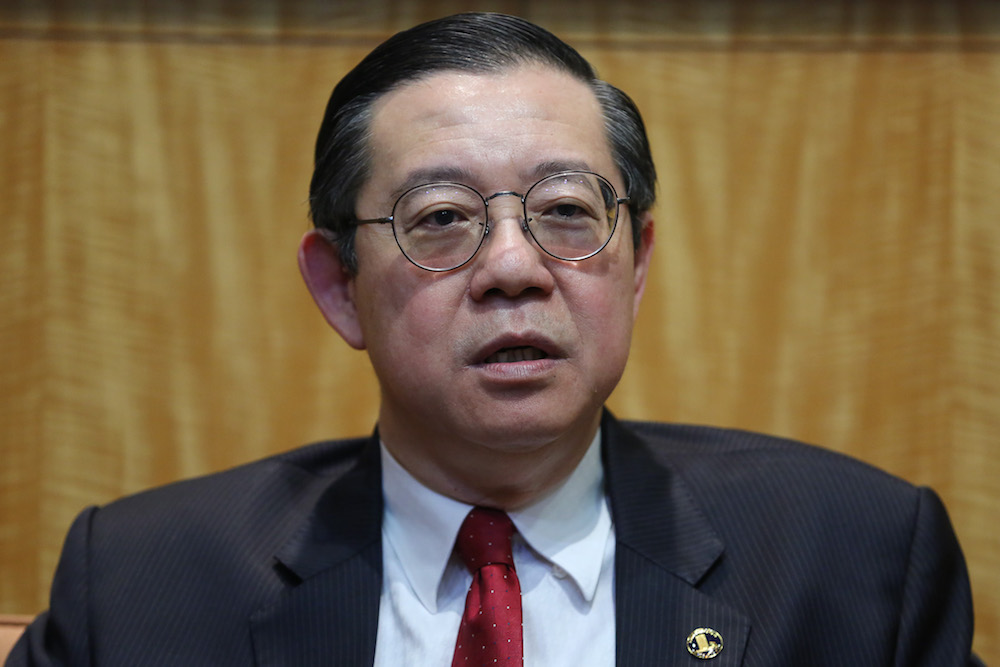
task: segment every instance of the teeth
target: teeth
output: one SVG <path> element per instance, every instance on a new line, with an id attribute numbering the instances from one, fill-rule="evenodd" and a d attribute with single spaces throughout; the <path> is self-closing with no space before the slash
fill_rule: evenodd
<path id="1" fill-rule="evenodd" d="M 528 346 L 530 347 L 505 348 L 489 356 L 484 363 L 510 363 L 524 361 L 544 359 L 548 356 L 542 351 L 537 348 Z"/>

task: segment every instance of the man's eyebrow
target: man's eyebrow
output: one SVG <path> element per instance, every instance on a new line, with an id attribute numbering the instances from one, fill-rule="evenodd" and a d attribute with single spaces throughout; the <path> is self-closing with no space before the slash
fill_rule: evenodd
<path id="1" fill-rule="evenodd" d="M 410 189 L 424 184 L 445 182 L 470 183 L 473 178 L 472 172 L 462 167 L 444 165 L 417 169 L 409 173 L 400 185 L 392 194 L 393 199 L 397 198 Z"/>
<path id="2" fill-rule="evenodd" d="M 476 180 L 473 172 L 465 168 L 451 165 L 441 165 L 421 168 L 411 171 L 391 195 L 391 199 L 396 199 L 407 191 L 415 187 L 429 183 L 454 182 L 470 185 Z M 552 160 L 539 163 L 525 172 L 528 179 L 536 181 L 556 173 L 567 171 L 592 171 L 591 166 L 587 162 L 580 160 Z M 510 187 L 517 187 L 515 183 Z"/>
<path id="3" fill-rule="evenodd" d="M 593 171 L 587 162 L 580 160 L 553 160 L 540 163 L 528 172 L 529 177 L 538 180 L 553 174 L 566 171 Z"/>

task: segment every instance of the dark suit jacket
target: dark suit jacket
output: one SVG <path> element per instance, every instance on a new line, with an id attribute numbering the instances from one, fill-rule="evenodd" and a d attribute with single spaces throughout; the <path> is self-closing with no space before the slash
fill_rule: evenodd
<path id="1" fill-rule="evenodd" d="M 946 666 L 971 664 L 972 619 L 970 592 L 964 561 L 943 506 L 934 494 L 835 453 L 765 436 L 708 428 L 620 422 L 605 414 L 602 446 L 616 539 L 615 584 L 618 665 L 700 665 L 686 650 L 685 640 L 694 628 L 711 627 L 721 634 L 725 647 L 710 665 Z M 207 477 L 173 484 L 83 512 L 71 528 L 54 581 L 50 610 L 36 620 L 14 651 L 7 665 L 370 665 L 373 661 L 381 580 L 381 476 L 377 437 L 319 444 Z"/>

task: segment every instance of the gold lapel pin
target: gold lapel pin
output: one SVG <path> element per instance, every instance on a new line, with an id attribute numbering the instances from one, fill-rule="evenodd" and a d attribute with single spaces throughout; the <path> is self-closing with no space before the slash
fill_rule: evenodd
<path id="1" fill-rule="evenodd" d="M 715 657 L 723 650 L 723 643 L 721 635 L 716 631 L 710 628 L 702 628 L 694 629 L 687 639 L 686 645 L 690 654 L 700 659 L 710 659 Z"/>

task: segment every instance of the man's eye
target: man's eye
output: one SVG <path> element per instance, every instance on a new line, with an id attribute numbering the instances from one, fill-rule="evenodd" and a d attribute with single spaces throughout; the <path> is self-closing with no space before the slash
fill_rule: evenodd
<path id="1" fill-rule="evenodd" d="M 555 207 L 554 212 L 557 215 L 561 217 L 572 217 L 580 213 L 580 207 L 572 204 L 562 204 Z"/>
<path id="2" fill-rule="evenodd" d="M 562 222 L 581 221 L 591 217 L 591 212 L 587 205 L 579 201 L 565 201 L 560 203 L 553 202 L 542 210 L 541 217 L 552 222 Z"/>
<path id="3" fill-rule="evenodd" d="M 433 210 L 413 216 L 410 223 L 406 225 L 405 229 L 410 232 L 432 233 L 439 231 L 455 231 L 468 226 L 470 216 L 458 207 Z"/>
<path id="4" fill-rule="evenodd" d="M 429 216 L 429 221 L 441 226 L 452 224 L 458 219 L 458 215 L 456 211 L 452 210 L 440 210 L 433 213 Z"/>

